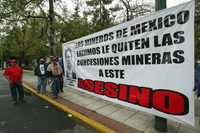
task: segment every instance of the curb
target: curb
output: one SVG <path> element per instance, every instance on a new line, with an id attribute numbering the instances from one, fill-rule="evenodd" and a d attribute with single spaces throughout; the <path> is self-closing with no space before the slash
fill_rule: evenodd
<path id="1" fill-rule="evenodd" d="M 86 116 L 81 114 L 81 113 L 75 111 L 66 106 L 64 106 L 60 103 L 45 95 L 38 94 L 36 91 L 27 84 L 25 83 L 23 83 L 24 88 L 26 89 L 35 95 L 48 102 L 52 104 L 53 105 L 66 113 L 70 113 L 71 114 L 76 118 L 82 121 L 92 127 L 98 131 L 102 133 L 118 133 L 112 129 L 111 129 L 108 127 Z"/>
<path id="2" fill-rule="evenodd" d="M 24 72 L 35 72 L 33 70 L 29 70 L 23 69 Z"/>

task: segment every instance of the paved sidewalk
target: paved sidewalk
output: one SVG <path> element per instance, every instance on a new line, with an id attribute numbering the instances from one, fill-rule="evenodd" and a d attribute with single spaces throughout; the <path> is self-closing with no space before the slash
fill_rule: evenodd
<path id="1" fill-rule="evenodd" d="M 146 133 L 160 133 L 154 129 L 154 116 L 143 112 L 126 107 L 107 101 L 98 98 L 87 94 L 83 92 L 73 89 L 69 87 L 65 87 L 64 89 L 64 93 L 59 95 L 63 98 L 66 99 L 66 100 L 90 110 L 113 120 L 117 121 L 130 127 Z M 199 116 L 200 118 L 200 100 L 195 99 L 195 117 L 196 123 L 195 127 L 178 123 L 173 121 L 168 120 L 168 133 L 200 133 Z M 36 85 L 36 77 L 31 74 L 33 73 L 29 72 L 24 74 L 24 81 L 25 81 L 33 85 Z M 49 87 L 48 90 L 50 90 Z"/>
<path id="2" fill-rule="evenodd" d="M 13 105 L 11 101 L 9 100 L 11 99 L 10 94 L 9 85 L 6 79 L 0 75 L 0 105 L 1 109 L 0 118 L 0 133 L 98 133 L 97 131 L 92 128 L 89 127 L 83 123 L 73 118 L 67 117 L 66 118 L 66 114 L 59 110 L 58 110 L 53 106 L 47 102 L 35 96 L 27 96 L 26 99 L 27 102 L 22 104 L 18 103 L 17 105 Z"/>

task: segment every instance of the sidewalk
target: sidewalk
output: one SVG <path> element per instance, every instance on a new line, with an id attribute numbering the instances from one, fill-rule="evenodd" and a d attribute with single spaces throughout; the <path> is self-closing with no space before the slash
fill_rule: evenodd
<path id="1" fill-rule="evenodd" d="M 78 112 L 98 121 L 103 124 L 119 132 L 123 131 L 123 133 L 137 133 L 141 132 L 150 133 L 160 133 L 154 129 L 154 116 L 143 112 L 126 107 L 107 101 L 98 98 L 79 91 L 68 87 L 64 87 L 64 93 L 59 95 L 64 100 L 64 104 L 65 102 L 69 104 L 70 103 L 72 108 L 78 110 Z M 199 133 L 200 131 L 199 119 L 200 115 L 200 101 L 196 99 L 195 104 L 195 117 L 196 123 L 195 127 L 178 123 L 173 121 L 168 120 L 168 133 Z M 24 75 L 24 81 L 30 85 L 34 87 L 36 84 L 36 77 L 30 72 L 26 72 Z M 50 88 L 47 89 L 50 90 Z"/>

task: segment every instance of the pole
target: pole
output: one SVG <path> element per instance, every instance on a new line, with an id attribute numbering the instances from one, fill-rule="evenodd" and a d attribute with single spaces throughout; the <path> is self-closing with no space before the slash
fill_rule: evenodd
<path id="1" fill-rule="evenodd" d="M 5 60 L 4 52 L 4 48 L 3 44 L 0 45 L 1 51 L 1 68 L 3 71 L 4 67 L 4 58 Z"/>
<path id="2" fill-rule="evenodd" d="M 0 63 L 2 64 L 0 64 L 2 71 L 3 69 L 3 49 L 1 45 L 1 62 Z"/>
<path id="3" fill-rule="evenodd" d="M 154 125 L 156 130 L 163 132 L 167 132 L 167 119 L 157 116 L 155 116 L 155 125 Z M 156 11 L 158 11 L 166 8 L 166 0 L 155 0 L 155 7 Z"/>
<path id="4" fill-rule="evenodd" d="M 158 11 L 166 8 L 166 0 L 155 0 L 155 10 Z"/>

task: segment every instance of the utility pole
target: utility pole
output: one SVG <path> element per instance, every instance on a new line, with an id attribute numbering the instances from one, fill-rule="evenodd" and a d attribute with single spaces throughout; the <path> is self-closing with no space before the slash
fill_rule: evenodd
<path id="1" fill-rule="evenodd" d="M 3 66 L 4 62 L 3 64 L 4 60 L 4 57 L 2 44 L 0 44 L 1 51 L 0 49 L 1 53 L 1 63 L 0 61 L 1 64 L 0 65 L 3 71 Z"/>
<path id="2" fill-rule="evenodd" d="M 54 9 L 54 0 L 49 0 L 49 36 L 48 34 L 49 39 L 47 40 L 49 40 L 50 50 L 50 54 L 54 56 L 56 55 L 56 51 L 54 50 L 55 42 L 54 38 L 55 36 L 54 22 L 55 18 Z"/>
<path id="3" fill-rule="evenodd" d="M 158 11 L 166 8 L 166 4 L 167 6 L 166 0 L 155 0 L 155 10 Z"/>
<path id="4" fill-rule="evenodd" d="M 157 116 L 155 116 L 155 125 L 154 125 L 156 130 L 163 132 L 167 132 L 167 119 Z M 156 11 L 158 11 L 166 8 L 166 0 L 155 0 L 155 7 Z"/>

